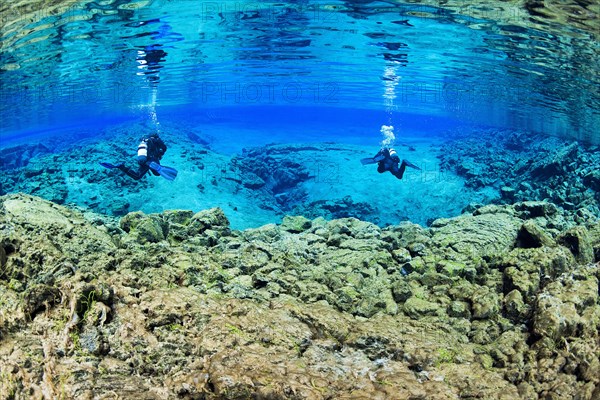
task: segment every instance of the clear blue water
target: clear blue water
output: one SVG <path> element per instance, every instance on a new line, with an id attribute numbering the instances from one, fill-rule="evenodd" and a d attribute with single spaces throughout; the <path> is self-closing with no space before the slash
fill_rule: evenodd
<path id="1" fill-rule="evenodd" d="M 599 34 L 581 27 L 536 20 L 523 9 L 493 2 L 487 7 L 465 6 L 452 9 L 388 1 L 195 2 L 187 0 L 137 1 L 105 0 L 53 6 L 9 7 L 9 2 L 3 2 L 0 58 L 1 104 L 0 148 L 23 142 L 35 143 L 75 131 L 82 137 L 95 137 L 112 125 L 144 122 L 148 127 L 185 122 L 219 136 L 213 148 L 231 156 L 245 147 L 271 143 L 334 142 L 378 147 L 381 125 L 394 125 L 397 137 L 426 138 L 441 136 L 452 130 L 474 135 L 482 127 L 502 127 L 598 143 L 600 120 Z"/>
<path id="2" fill-rule="evenodd" d="M 526 11 L 483 12 L 482 17 L 503 17 L 505 21 L 478 19 L 466 4 L 461 13 L 432 7 L 391 2 L 318 1 L 271 2 L 113 1 L 109 0 L 36 10 L 29 13 L 5 9 L 0 65 L 2 84 L 2 140 L 18 132 L 45 130 L 64 125 L 102 123 L 106 120 L 142 115 L 150 105 L 159 114 L 165 110 L 194 114 L 216 109 L 227 115 L 240 106 L 261 106 L 259 120 L 278 118 L 277 107 L 309 107 L 316 118 L 325 118 L 332 106 L 358 113 L 372 110 L 389 112 L 394 123 L 404 122 L 403 113 L 421 115 L 426 125 L 428 116 L 441 116 L 462 121 L 526 129 L 561 135 L 592 136 L 599 122 L 598 42 L 588 33 L 573 29 L 555 33 L 521 27 Z M 285 124 L 290 115 L 281 113 L 281 122 Z M 150 65 L 144 62 L 144 52 L 149 53 Z M 16 14 L 25 20 L 9 21 Z"/>

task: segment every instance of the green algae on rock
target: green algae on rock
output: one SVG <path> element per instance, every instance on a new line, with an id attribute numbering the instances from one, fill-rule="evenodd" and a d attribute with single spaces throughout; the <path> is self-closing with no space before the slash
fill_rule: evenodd
<path id="1" fill-rule="evenodd" d="M 121 218 L 120 227 L 92 222 L 104 219 L 87 215 L 26 195 L 0 197 L 0 242 L 3 256 L 0 278 L 0 371 L 0 396 L 84 398 L 113 395 L 124 397 L 232 399 L 253 397 L 301 399 L 344 398 L 478 398 L 501 399 L 528 398 L 595 398 L 600 380 L 599 346 L 600 310 L 598 295 L 600 233 L 597 223 L 574 226 L 562 209 L 543 203 L 519 203 L 512 206 L 485 207 L 457 218 L 436 221 L 429 229 L 406 223 L 385 228 L 351 218 L 331 221 L 286 218 L 281 226 L 271 225 L 244 231 L 232 231 L 221 209 L 197 212 L 176 210 L 155 214 L 131 213 Z"/>

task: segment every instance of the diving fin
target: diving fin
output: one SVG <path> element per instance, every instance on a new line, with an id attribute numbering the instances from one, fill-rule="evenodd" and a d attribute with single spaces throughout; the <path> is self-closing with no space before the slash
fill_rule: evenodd
<path id="1" fill-rule="evenodd" d="M 100 162 L 100 165 L 106 168 L 110 169 L 119 168 L 124 165 L 122 163 L 115 165 L 105 162 Z"/>
<path id="2" fill-rule="evenodd" d="M 375 157 L 371 158 L 367 158 L 361 159 L 362 166 L 363 165 L 373 164 L 377 163 L 385 158 L 384 156 L 380 154 L 381 155 L 376 155 Z"/>
<path id="3" fill-rule="evenodd" d="M 178 173 L 179 172 L 175 169 L 170 167 L 163 166 L 155 162 L 151 162 L 150 161 L 149 166 L 152 170 L 156 172 L 164 178 L 170 181 L 173 181 L 176 177 Z"/>
<path id="4" fill-rule="evenodd" d="M 403 160 L 402 162 L 405 166 L 413 168 L 419 170 L 421 170 L 421 168 L 414 164 L 406 160 Z"/>
<path id="5" fill-rule="evenodd" d="M 362 165 L 367 165 L 376 163 L 376 161 L 372 158 L 364 158 L 360 160 Z"/>

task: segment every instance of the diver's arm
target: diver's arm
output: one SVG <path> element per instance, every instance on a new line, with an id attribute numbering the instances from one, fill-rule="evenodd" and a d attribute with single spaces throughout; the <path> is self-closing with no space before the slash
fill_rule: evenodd
<path id="1" fill-rule="evenodd" d="M 163 140 L 159 138 L 158 139 L 158 149 L 161 156 L 166 152 L 167 148 L 167 147 Z"/>
<path id="2" fill-rule="evenodd" d="M 377 154 L 371 159 L 375 162 L 380 162 L 385 159 L 385 157 L 383 149 L 382 149 L 377 152 Z"/>

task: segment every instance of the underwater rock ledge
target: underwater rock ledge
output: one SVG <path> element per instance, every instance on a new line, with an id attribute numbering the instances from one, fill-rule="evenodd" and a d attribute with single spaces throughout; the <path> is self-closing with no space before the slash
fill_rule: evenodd
<path id="1" fill-rule="evenodd" d="M 600 271 L 600 221 L 592 219 L 582 220 L 548 202 L 524 202 L 503 206 L 486 206 L 455 218 L 435 220 L 429 229 L 409 223 L 384 228 L 352 218 L 332 220 L 286 217 L 281 224 L 242 231 L 231 230 L 227 218 L 219 208 L 197 212 L 176 210 L 156 214 L 130 213 L 119 220 L 96 214 L 86 214 L 26 194 L 0 196 L 0 398 L 62 398 L 231 399 L 263 398 L 280 399 L 366 398 L 371 399 L 567 399 L 591 399 L 600 397 L 600 304 L 598 300 Z"/>

